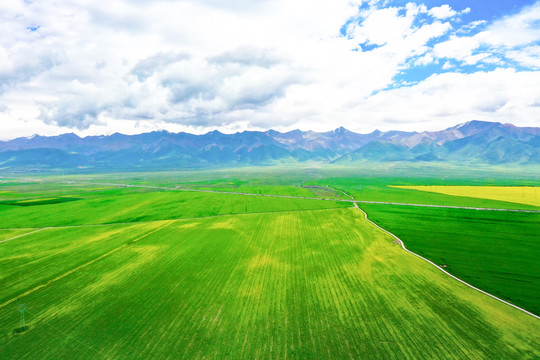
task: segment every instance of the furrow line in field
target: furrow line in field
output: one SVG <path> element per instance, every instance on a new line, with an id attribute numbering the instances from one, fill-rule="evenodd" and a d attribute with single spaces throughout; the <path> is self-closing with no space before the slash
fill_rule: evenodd
<path id="1" fill-rule="evenodd" d="M 148 233 L 126 243 L 90 261 L 76 267 L 50 280 L 43 284 L 41 284 L 1 304 L 0 305 L 0 309 L 1 309 L 23 297 L 31 294 L 74 273 L 79 270 L 91 265 L 104 258 L 109 256 L 150 235 L 162 229 L 164 227 L 158 227 L 158 228 Z"/>
<path id="2" fill-rule="evenodd" d="M 467 286 L 488 296 L 505 304 L 510 306 L 531 316 L 537 319 L 540 319 L 540 316 L 534 314 L 505 300 L 499 298 L 495 296 L 470 284 L 450 273 L 445 270 L 433 262 L 407 249 L 402 240 L 392 233 L 381 227 L 369 219 L 366 212 L 359 208 L 355 202 L 355 207 L 364 214 L 365 219 L 379 229 L 388 234 L 397 240 L 403 249 L 409 253 L 425 261 L 434 266 L 439 270 L 451 277 Z"/>

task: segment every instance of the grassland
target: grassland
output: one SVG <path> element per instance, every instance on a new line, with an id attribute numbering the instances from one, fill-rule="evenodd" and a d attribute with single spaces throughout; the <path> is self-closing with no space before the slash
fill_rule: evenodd
<path id="1" fill-rule="evenodd" d="M 417 190 L 450 195 L 457 196 L 484 199 L 488 199 L 521 204 L 526 204 L 540 207 L 540 187 L 510 186 L 393 186 L 397 188 Z"/>
<path id="2" fill-rule="evenodd" d="M 0 268 L 11 290 L 0 306 L 0 348 L 5 358 L 30 359 L 96 359 L 250 358 L 363 358 L 414 359 L 485 358 L 509 359 L 538 357 L 538 321 L 456 282 L 422 261 L 407 254 L 388 236 L 365 221 L 358 210 L 349 208 L 266 214 L 250 214 L 198 219 L 153 222 L 142 224 L 49 229 L 4 244 L 0 258 Z M 19 302 L 27 303 L 29 330 L 21 334 L 13 334 L 19 315 L 16 309 Z"/>

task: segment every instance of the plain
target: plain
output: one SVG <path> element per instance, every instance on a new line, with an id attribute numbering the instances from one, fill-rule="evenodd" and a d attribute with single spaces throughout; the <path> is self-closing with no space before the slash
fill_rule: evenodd
<path id="1" fill-rule="evenodd" d="M 340 190 L 359 198 L 391 199 L 394 192 L 403 192 L 399 202 L 420 191 L 389 188 L 386 184 L 411 184 L 411 180 L 396 176 L 375 178 L 327 176 L 315 170 L 308 176 L 286 171 L 279 176 L 245 170 L 246 175 L 209 178 L 207 174 L 151 174 L 74 176 L 46 178 L 38 183 L 7 179 L 0 187 L 1 240 L 14 239 L 0 244 L 0 351 L 7 358 L 85 359 L 90 358 L 315 358 L 406 358 L 417 359 L 474 358 L 535 358 L 539 356 L 538 320 L 461 284 L 425 262 L 403 251 L 390 236 L 373 226 L 347 201 L 313 200 L 183 191 L 190 188 L 225 189 L 228 182 L 230 191 L 294 195 L 348 200 Z M 536 312 L 538 281 L 534 263 L 538 248 L 533 238 L 538 227 L 537 214 L 477 212 L 462 210 L 362 204 L 374 220 L 399 234 L 408 246 L 474 283 L 491 286 L 493 292 Z M 29 330 L 14 334 L 19 324 L 18 304 L 26 303 Z M 514 285 L 508 285 L 508 279 L 497 280 L 498 265 L 514 272 Z M 463 235 L 459 249 L 451 245 L 452 231 L 465 234 L 475 228 L 476 238 Z M 157 186 L 181 186 L 178 190 L 122 187 L 121 183 Z M 421 201 L 432 202 L 453 198 L 448 195 L 437 194 Z M 434 178 L 413 180 L 416 184 L 438 182 Z M 488 200 L 490 206 L 503 207 L 508 203 Z M 501 236 L 489 235 L 495 223 Z M 97 186 L 97 182 L 118 183 L 114 186 Z M 456 198 L 451 201 L 468 204 L 471 200 Z M 56 198 L 70 201 L 49 201 Z"/>

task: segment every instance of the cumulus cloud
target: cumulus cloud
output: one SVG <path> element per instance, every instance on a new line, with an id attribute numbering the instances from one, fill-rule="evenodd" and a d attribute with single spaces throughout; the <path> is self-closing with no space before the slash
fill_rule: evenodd
<path id="1" fill-rule="evenodd" d="M 433 48 L 432 52 L 434 56 L 441 58 L 451 58 L 459 60 L 466 60 L 470 58 L 475 50 L 481 45 L 478 40 L 472 37 L 462 37 L 452 36 L 449 40 L 436 44 Z"/>
<path id="2" fill-rule="evenodd" d="M 431 8 L 428 12 L 428 14 L 438 19 L 446 19 L 454 16 L 458 13 L 456 11 L 452 9 L 449 5 L 445 4 L 439 7 L 435 7 Z"/>
<path id="3" fill-rule="evenodd" d="M 534 45 L 530 46 L 517 50 L 508 52 L 506 55 L 509 59 L 516 61 L 519 64 L 526 67 L 536 69 L 540 69 L 540 45 Z"/>
<path id="4" fill-rule="evenodd" d="M 540 40 L 540 28 L 538 24 L 540 20 L 540 2 L 527 7 L 517 14 L 500 19 L 488 25 L 484 30 L 472 35 L 455 35 L 446 41 L 433 46 L 433 55 L 440 58 L 450 58 L 462 61 L 467 65 L 472 65 L 484 61 L 488 63 L 497 58 L 504 57 L 517 62 L 522 65 L 535 68 L 537 63 L 534 58 L 536 49 Z M 464 26 L 467 31 L 486 24 L 486 22 L 480 20 Z"/>
<path id="5" fill-rule="evenodd" d="M 75 80 L 68 85 L 56 100 L 52 100 L 41 104 L 40 109 L 42 118 L 46 124 L 54 124 L 60 126 L 82 129 L 88 128 L 92 124 L 99 123 L 99 115 L 113 105 L 114 100 L 110 98 L 110 94 L 104 94 L 105 90 L 99 88 L 92 84 L 84 84 Z"/>
<path id="6" fill-rule="evenodd" d="M 165 53 L 161 52 L 139 61 L 133 68 L 131 72 L 138 77 L 138 79 L 142 81 L 146 79 L 157 71 L 161 70 L 165 67 L 171 64 L 181 61 L 188 60 L 190 59 L 190 55 L 185 53 L 179 52 L 169 52 Z"/>
<path id="7" fill-rule="evenodd" d="M 537 2 L 536 4 L 526 7 L 519 13 L 496 21 L 489 25 L 485 31 L 475 35 L 482 42 L 495 46 L 513 47 L 522 45 L 526 45 L 535 42 L 540 41 L 540 2 Z"/>
<path id="8" fill-rule="evenodd" d="M 532 71 L 518 72 L 512 69 L 498 69 L 493 71 L 483 72 L 477 72 L 472 74 L 454 73 L 437 74 L 413 86 L 400 88 L 378 93 L 367 101 L 363 108 L 373 123 L 393 123 L 397 126 L 402 123 L 421 122 L 426 127 L 436 128 L 436 124 L 440 126 L 450 126 L 456 123 L 476 119 L 507 122 L 514 122 L 517 118 L 522 125 L 537 125 L 537 112 L 531 105 L 540 102 L 540 73 Z M 390 102 L 401 110 L 400 114 L 389 111 L 384 111 L 385 106 Z"/>
<path id="9" fill-rule="evenodd" d="M 393 2 L 350 0 L 241 0 L 227 1 L 119 0 L 104 6 L 64 0 L 58 0 L 55 7 L 45 3 L 16 0 L 0 3 L 0 101 L 8 107 L 0 107 L 0 133 L 7 137 L 37 130 L 47 133 L 75 130 L 81 135 L 117 131 L 131 133 L 159 128 L 200 132 L 217 128 L 227 131 L 275 128 L 285 130 L 300 127 L 307 129 L 326 130 L 342 125 L 358 131 L 371 131 L 375 127 L 407 126 L 411 129 L 429 122 L 465 120 L 469 116 L 488 114 L 494 118 L 518 115 L 530 120 L 530 106 L 540 100 L 517 101 L 521 85 L 535 91 L 534 85 L 524 82 L 521 72 L 511 69 L 519 66 L 533 80 L 538 69 L 540 3 L 490 23 L 477 19 L 467 24 L 461 19 L 470 9 L 460 10 L 449 3 L 430 8 L 421 2 Z M 502 91 L 490 102 L 479 92 L 490 89 L 479 85 L 478 104 L 458 96 L 477 81 L 493 87 L 505 86 L 513 91 Z M 435 66 L 450 74 L 446 76 L 428 73 L 414 81 L 398 80 L 407 71 L 425 72 Z M 461 74 L 464 65 L 476 67 L 472 74 Z M 455 97 L 454 107 L 450 108 L 446 99 Z M 499 66 L 507 67 L 505 71 L 495 70 Z"/>
<path id="10" fill-rule="evenodd" d="M 284 59 L 280 59 L 274 50 L 257 48 L 259 47 L 249 46 L 251 47 L 242 47 L 225 52 L 209 58 L 210 62 L 218 64 L 237 64 L 245 66 L 255 66 L 267 68 L 278 64 L 286 60 Z"/>

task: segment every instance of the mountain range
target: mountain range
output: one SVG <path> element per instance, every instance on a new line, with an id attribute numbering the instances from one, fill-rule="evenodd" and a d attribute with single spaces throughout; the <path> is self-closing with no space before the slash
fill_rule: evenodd
<path id="1" fill-rule="evenodd" d="M 224 134 L 216 130 L 203 135 L 162 131 L 131 135 L 115 134 L 107 136 L 96 136 L 80 137 L 72 133 L 49 137 L 36 135 L 28 138 L 19 138 L 8 141 L 0 141 L 0 171 L 69 169 L 90 170 L 164 170 L 182 168 L 224 167 L 314 162 L 352 165 L 356 163 L 405 161 L 414 162 L 441 162 L 487 164 L 540 164 L 540 128 L 522 127 L 494 122 L 470 121 L 444 130 L 431 132 L 375 131 L 368 134 L 359 134 L 341 127 L 329 132 L 317 132 L 296 130 L 282 133 L 271 129 L 265 132 L 247 131 L 231 134 Z"/>

